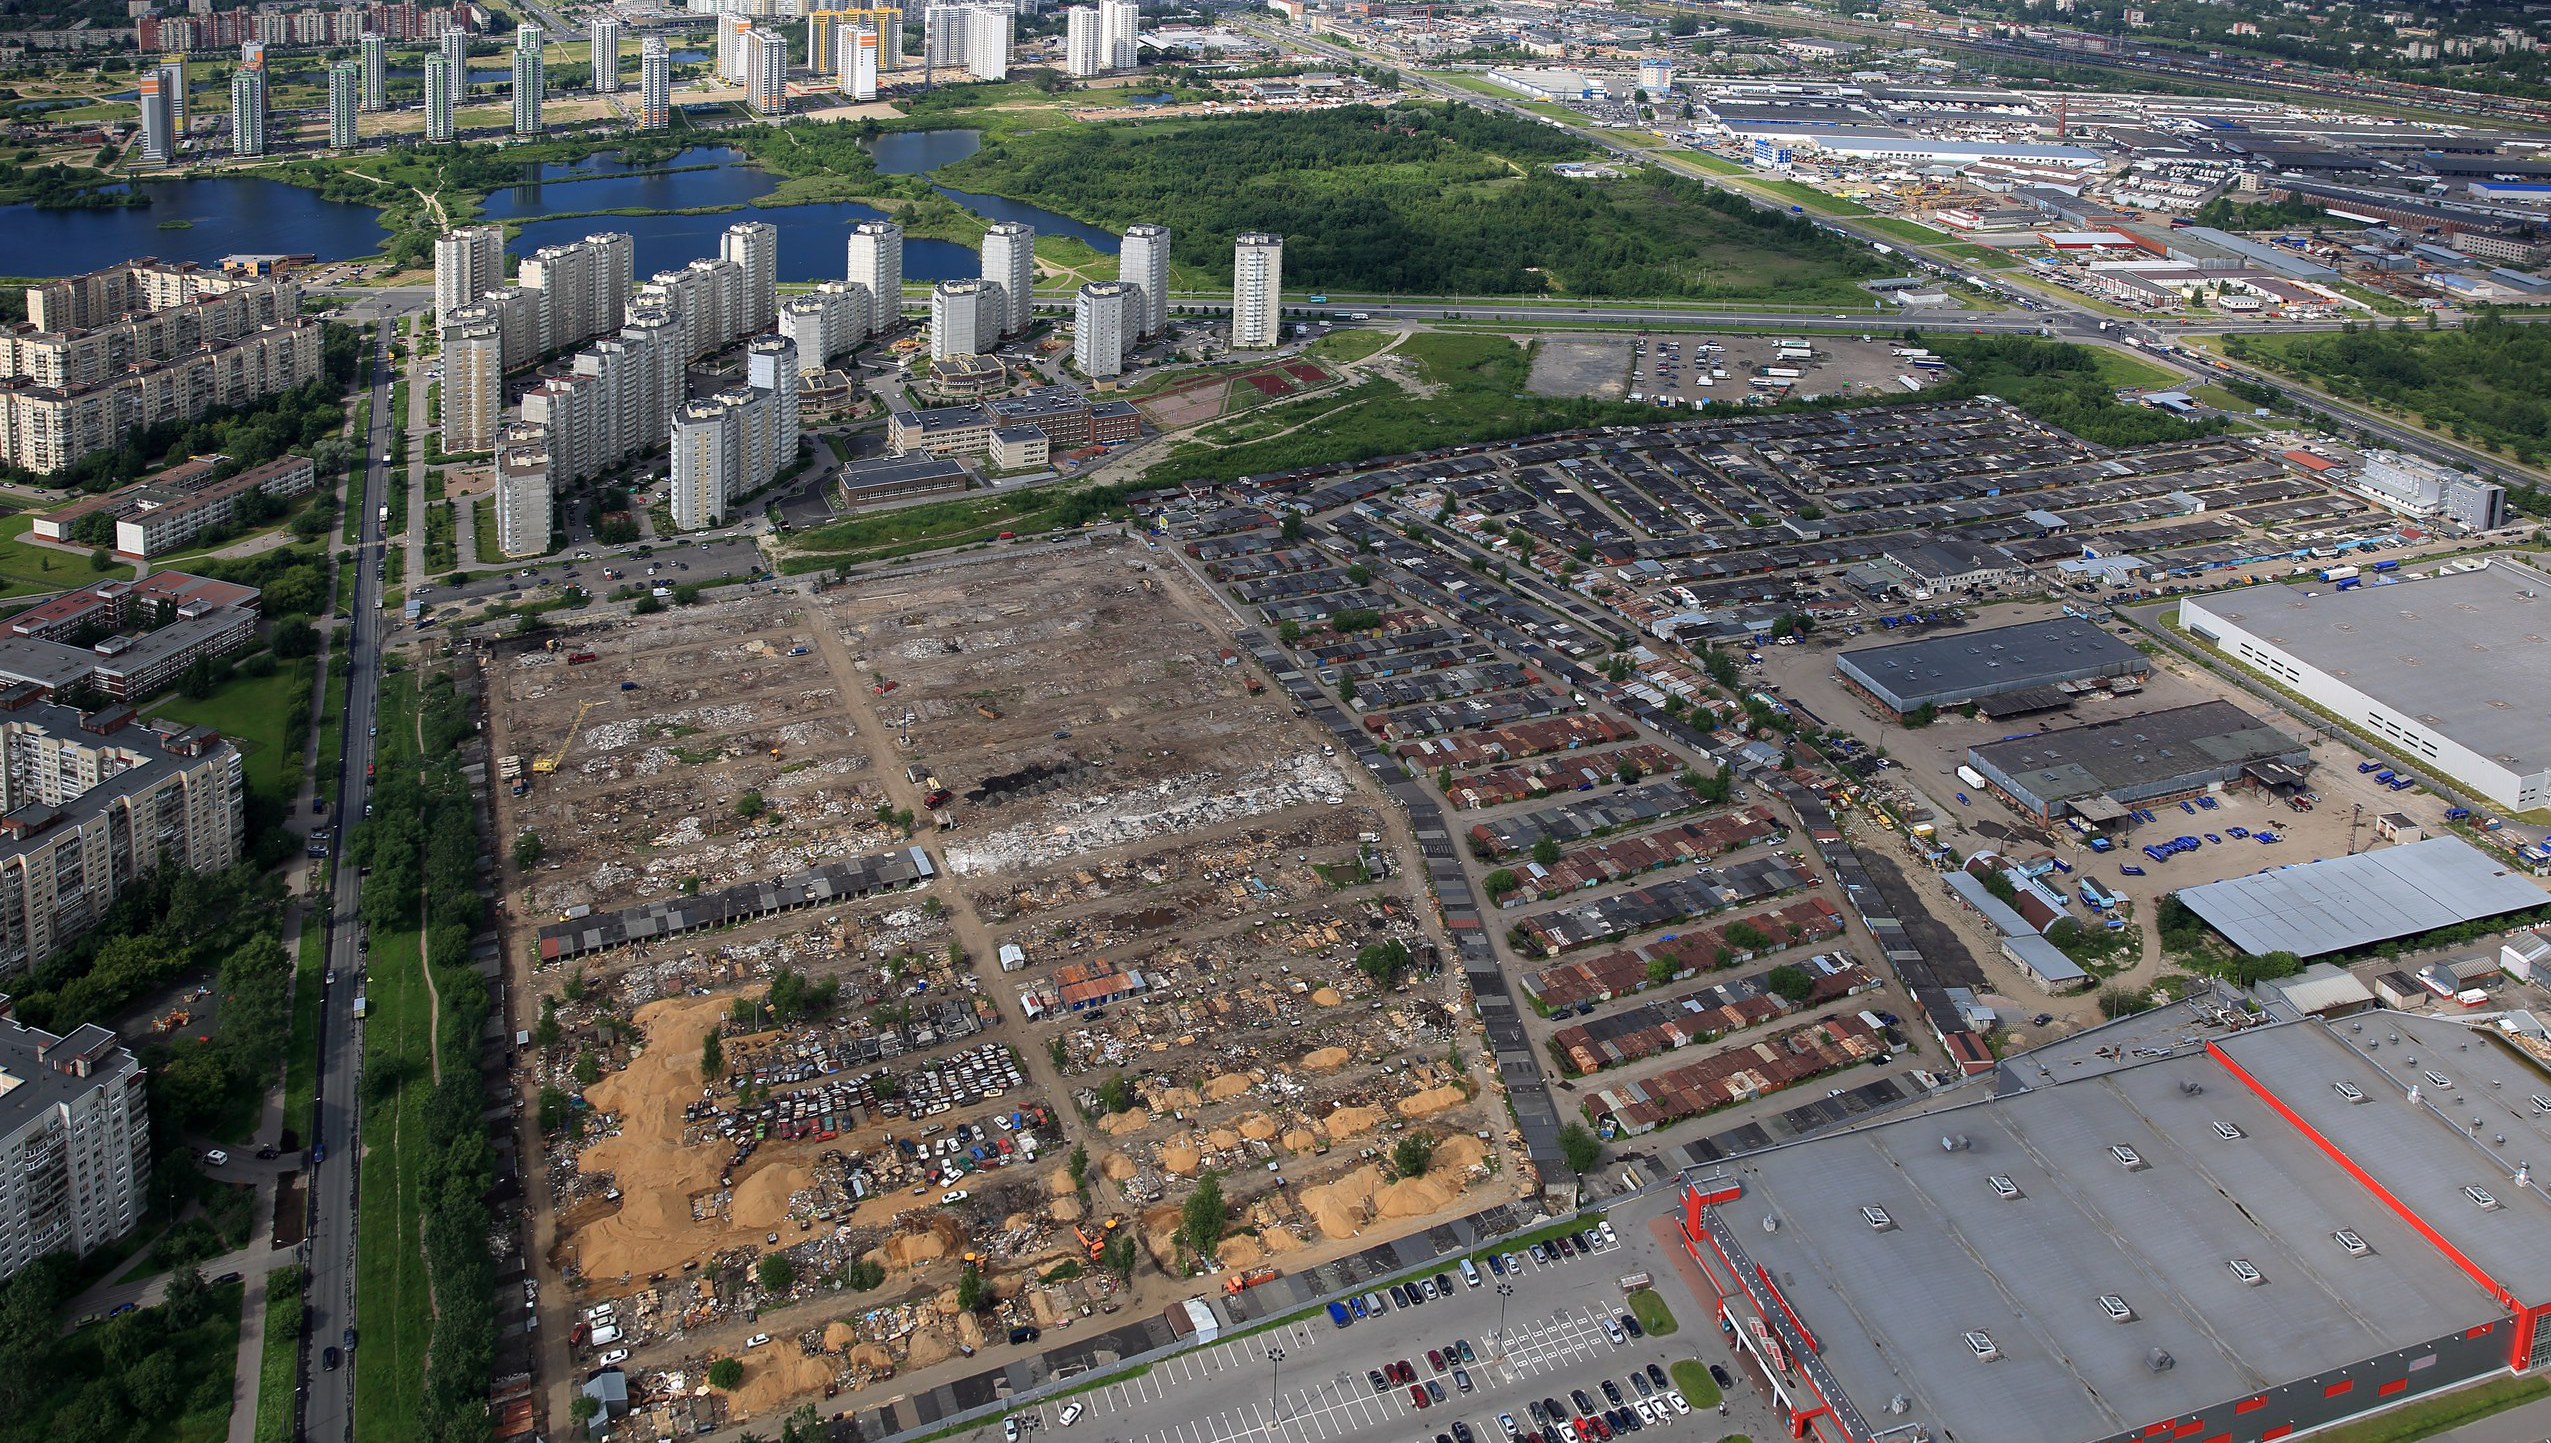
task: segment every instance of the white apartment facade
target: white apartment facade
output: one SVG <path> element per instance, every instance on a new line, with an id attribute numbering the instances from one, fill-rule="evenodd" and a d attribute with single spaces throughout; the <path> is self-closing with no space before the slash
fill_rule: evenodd
<path id="1" fill-rule="evenodd" d="M 131 1233 L 146 1208 L 151 1174 L 151 1150 L 144 1070 L 111 1031 L 86 1024 L 60 1038 L 0 1016 L 0 1279 L 58 1250 L 84 1256 Z"/>
<path id="2" fill-rule="evenodd" d="M 1247 233 L 1236 238 L 1234 261 L 1234 285 L 1231 309 L 1231 344 L 1237 349 L 1271 349 L 1281 341 L 1282 237 L 1265 233 Z"/>

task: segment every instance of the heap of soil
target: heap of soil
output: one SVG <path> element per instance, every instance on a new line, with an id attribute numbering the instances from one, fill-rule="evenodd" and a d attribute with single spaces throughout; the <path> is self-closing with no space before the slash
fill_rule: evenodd
<path id="1" fill-rule="evenodd" d="M 1295 1153 L 1305 1153 L 1314 1151 L 1319 1145 L 1318 1138 L 1309 1130 L 1297 1127 L 1286 1131 L 1281 1139 L 1284 1146 Z"/>
<path id="2" fill-rule="evenodd" d="M 1242 1119 L 1239 1125 L 1240 1136 L 1253 1140 L 1265 1140 L 1275 1137 L 1278 1128 L 1271 1117 L 1263 1113 L 1253 1113 Z"/>
<path id="3" fill-rule="evenodd" d="M 1077 1222 L 1085 1216 L 1085 1208 L 1076 1196 L 1065 1195 L 1054 1199 L 1048 1206 L 1048 1212 L 1055 1221 L 1066 1223 Z"/>
<path id="4" fill-rule="evenodd" d="M 1264 1252 L 1257 1240 L 1245 1234 L 1238 1234 L 1224 1240 L 1219 1246 L 1218 1255 L 1219 1261 L 1228 1268 L 1245 1268 L 1253 1266 L 1263 1260 Z"/>
<path id="5" fill-rule="evenodd" d="M 1428 1116 L 1460 1106 L 1468 1099 L 1459 1087 L 1444 1086 L 1425 1090 L 1403 1099 L 1397 1105 L 1398 1111 L 1405 1117 L 1413 1119 Z"/>
<path id="6" fill-rule="evenodd" d="M 1311 999 L 1314 1004 L 1323 1007 L 1333 1007 L 1341 1005 L 1344 999 L 1334 988 L 1323 986 L 1312 992 Z"/>
<path id="7" fill-rule="evenodd" d="M 1324 1121 L 1325 1129 L 1332 1140 L 1342 1140 L 1356 1136 L 1373 1129 L 1386 1118 L 1381 1109 L 1355 1106 L 1341 1106 L 1333 1111 Z"/>
<path id="8" fill-rule="evenodd" d="M 1209 1101 L 1221 1101 L 1247 1092 L 1253 1084 L 1248 1077 L 1231 1074 L 1220 1074 L 1208 1080 L 1202 1090 Z"/>
<path id="9" fill-rule="evenodd" d="M 819 1392 L 835 1375 L 835 1366 L 828 1358 L 808 1356 L 794 1348 L 776 1344 L 755 1351 L 745 1362 L 745 1377 L 738 1389 L 728 1395 L 729 1411 L 736 1418 L 755 1416 L 766 1410 L 786 1407 L 802 1395 Z"/>
<path id="10" fill-rule="evenodd" d="M 1069 1195 L 1077 1192 L 1068 1169 L 1057 1169 L 1049 1175 L 1049 1186 L 1052 1193 L 1058 1197 Z"/>
<path id="11" fill-rule="evenodd" d="M 1301 1067 L 1310 1072 L 1329 1072 L 1345 1065 L 1351 1058 L 1352 1054 L 1348 1049 L 1340 1047 L 1329 1047 L 1315 1050 L 1305 1055 L 1301 1060 Z"/>
<path id="12" fill-rule="evenodd" d="M 1215 1128 L 1207 1134 L 1209 1144 L 1216 1149 L 1227 1151 L 1238 1147 L 1240 1140 L 1239 1135 L 1228 1128 Z"/>
<path id="13" fill-rule="evenodd" d="M 1138 1131 L 1150 1124 L 1151 1116 L 1147 1110 L 1137 1107 L 1122 1113 L 1103 1116 L 1099 1123 L 1101 1130 L 1112 1136 L 1119 1136 Z"/>
<path id="14" fill-rule="evenodd" d="M 1171 1086 L 1158 1090 L 1154 1102 L 1155 1107 L 1161 1112 L 1193 1110 L 1202 1106 L 1204 1099 L 1196 1089 L 1180 1086 Z"/>
<path id="15" fill-rule="evenodd" d="M 1109 1180 L 1122 1181 L 1136 1176 L 1139 1170 L 1136 1164 L 1122 1153 L 1110 1151 L 1102 1156 L 1099 1165 L 1100 1174 Z"/>
<path id="16" fill-rule="evenodd" d="M 838 1320 L 826 1326 L 823 1338 L 823 1347 L 827 1352 L 842 1353 L 856 1341 L 856 1332 L 848 1322 Z"/>
<path id="17" fill-rule="evenodd" d="M 1160 1164 L 1166 1171 L 1183 1176 L 1193 1176 L 1201 1164 L 1201 1155 L 1197 1148 L 1183 1141 L 1164 1145 L 1160 1152 Z"/>

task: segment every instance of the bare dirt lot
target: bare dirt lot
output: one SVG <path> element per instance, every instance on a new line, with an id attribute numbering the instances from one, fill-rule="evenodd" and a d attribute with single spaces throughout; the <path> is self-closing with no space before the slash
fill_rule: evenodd
<path id="1" fill-rule="evenodd" d="M 749 1364 L 743 1389 L 699 1403 L 723 1419 L 766 1412 L 823 1389 L 852 1389 L 1005 1341 L 1011 1327 L 1052 1328 L 1193 1293 L 1197 1250 L 1178 1236 L 1182 1202 L 1212 1174 L 1231 1203 L 1208 1269 L 1304 1262 L 1536 1187 L 1517 1157 L 1457 979 L 1434 969 L 1440 940 L 1399 818 L 1227 650 L 1229 621 L 1177 571 L 1126 547 L 1047 552 L 814 596 L 761 594 L 603 624 L 560 646 L 490 658 L 491 725 L 498 755 L 520 758 L 529 794 L 497 796 L 502 835 L 538 834 L 542 853 L 527 874 L 508 870 L 509 957 L 558 1030 L 525 1054 L 526 1114 L 558 1124 L 542 1148 L 555 1223 L 544 1266 L 578 1316 L 605 1297 L 643 1380 L 739 1352 Z M 530 930 L 578 906 L 607 912 L 917 845 L 933 870 L 918 887 L 534 966 Z M 966 1268 L 987 1279 L 979 1307 L 957 1302 Z M 780 1342 L 744 1353 L 741 1336 L 759 1328 Z"/>
<path id="2" fill-rule="evenodd" d="M 1931 379 L 1891 353 L 1896 341 L 1874 331 L 1865 342 L 1856 335 L 1752 336 L 1661 329 L 1647 332 L 1638 340 L 1550 339 L 1538 342 L 1529 388 L 1536 394 L 1671 402 L 1683 406 L 1738 404 L 1761 391 L 1750 379 L 1767 367 L 1797 371 L 1792 393 L 1802 397 L 1862 393 L 1895 400 L 1911 394 L 1898 378 L 1908 376 L 1927 385 Z"/>

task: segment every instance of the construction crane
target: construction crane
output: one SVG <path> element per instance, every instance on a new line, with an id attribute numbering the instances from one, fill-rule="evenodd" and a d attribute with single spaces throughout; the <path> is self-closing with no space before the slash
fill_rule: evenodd
<path id="1" fill-rule="evenodd" d="M 556 751 L 533 761 L 531 770 L 536 773 L 555 773 L 587 713 L 600 703 L 596 701 L 588 701 L 580 704 L 565 737 Z"/>

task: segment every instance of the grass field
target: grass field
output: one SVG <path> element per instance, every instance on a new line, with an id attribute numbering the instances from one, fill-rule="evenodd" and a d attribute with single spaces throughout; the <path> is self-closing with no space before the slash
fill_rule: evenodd
<path id="1" fill-rule="evenodd" d="M 2105 347 L 2089 348 L 2104 382 L 2116 387 L 2139 387 L 2174 386 L 2179 378 L 2174 372 L 2125 352 Z"/>
<path id="2" fill-rule="evenodd" d="M 1673 1364 L 1669 1371 L 1676 1387 L 1694 1408 L 1714 1408 L 1720 1400 L 1721 1392 L 1709 1375 L 1706 1366 L 1700 1362 L 1687 1360 Z"/>
<path id="3" fill-rule="evenodd" d="M 241 748 L 246 779 L 252 791 L 284 801 L 296 793 L 301 779 L 307 720 L 307 689 L 313 662 L 305 658 L 281 662 L 268 677 L 237 676 L 209 697 L 197 701 L 173 694 L 149 709 L 155 714 L 213 728 Z"/>
<path id="4" fill-rule="evenodd" d="M 996 540 L 1003 530 L 1022 538 L 1038 538 L 1054 524 L 1048 518 L 1071 492 L 1064 487 L 1046 487 L 984 496 L 964 497 L 837 521 L 799 533 L 791 539 L 796 551 L 783 562 L 783 570 L 796 573 Z"/>
<path id="5" fill-rule="evenodd" d="M 1308 348 L 1309 355 L 1334 363 L 1345 363 L 1361 359 L 1381 349 L 1391 341 L 1391 333 L 1372 329 L 1335 330 L 1313 341 Z"/>
<path id="6" fill-rule="evenodd" d="M 2005 252 L 1988 246 L 1972 244 L 1957 244 L 1940 247 L 1942 253 L 1991 269 L 2009 269 L 2019 267 L 2023 262 Z"/>
<path id="7" fill-rule="evenodd" d="M 421 1233 L 431 1181 L 426 1111 L 431 1092 L 433 1001 L 425 976 L 420 934 L 412 930 L 374 933 L 367 978 L 368 1019 L 364 1030 L 362 1132 L 365 1141 L 359 1201 L 358 1314 L 364 1345 L 355 1355 L 358 1391 L 372 1397 L 413 1399 L 421 1395 L 432 1312 Z M 414 682 L 400 674 L 382 684 L 381 765 L 415 766 Z M 412 1409 L 363 1409 L 356 1421 L 355 1443 L 414 1443 L 421 1435 Z M 395 1092 L 383 1087 L 379 1079 L 399 1079 Z"/>
<path id="8" fill-rule="evenodd" d="M 0 597 L 58 591 L 88 583 L 104 575 L 130 574 L 119 565 L 101 574 L 82 556 L 53 550 L 26 540 L 34 517 L 27 512 L 0 519 Z"/>
<path id="9" fill-rule="evenodd" d="M 1709 173 L 1730 176 L 1748 175 L 1753 173 L 1750 168 L 1738 162 L 1707 152 L 1684 150 L 1668 152 L 1675 157 Z"/>
<path id="10" fill-rule="evenodd" d="M 1864 217 L 1873 214 L 1868 208 L 1852 201 L 1834 196 L 1800 182 L 1780 180 L 1752 180 L 1752 186 L 1763 192 L 1804 206 L 1807 210 L 1835 216 Z"/>
<path id="11" fill-rule="evenodd" d="M 289 1443 L 302 1303 L 300 1291 L 301 1267 L 291 1265 L 270 1271 L 267 1281 L 255 1443 Z"/>
<path id="12" fill-rule="evenodd" d="M 1894 217 L 1874 216 L 1862 222 L 1865 228 L 1914 245 L 1930 246 L 1947 242 L 1951 238 L 1942 232 L 1918 223 Z"/>
<path id="13" fill-rule="evenodd" d="M 2374 1418 L 2330 1430 L 2317 1436 L 2321 1443 L 2410 1443 L 2456 1426 L 2500 1413 L 2551 1393 L 2551 1379 L 2537 1376 L 2521 1378 L 2502 1377 L 2392 1410 Z"/>

